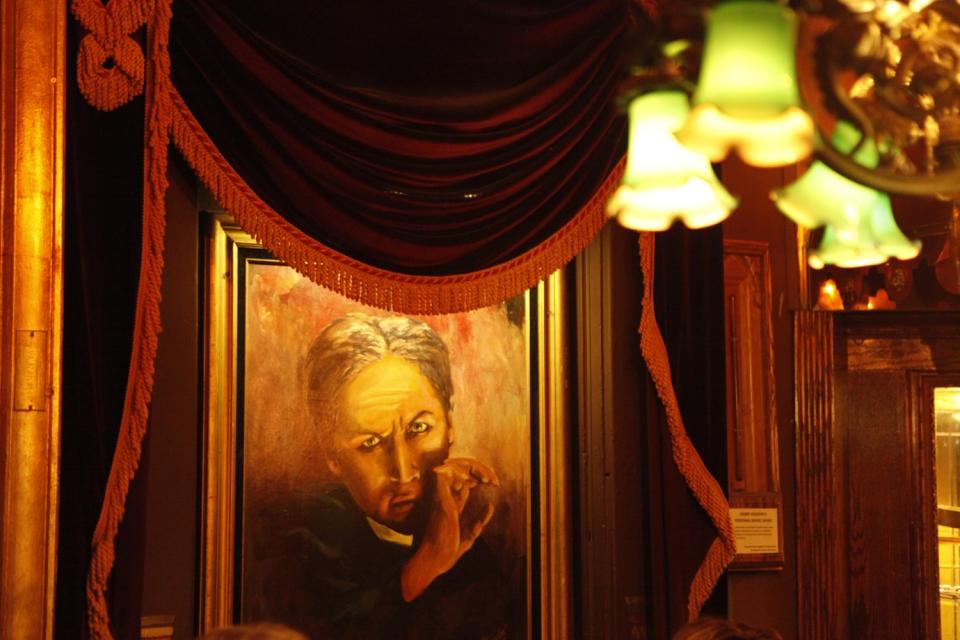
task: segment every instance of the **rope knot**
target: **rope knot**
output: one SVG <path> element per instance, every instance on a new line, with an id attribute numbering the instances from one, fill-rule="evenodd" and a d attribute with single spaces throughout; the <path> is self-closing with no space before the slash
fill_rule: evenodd
<path id="1" fill-rule="evenodd" d="M 90 32 L 81 39 L 77 60 L 77 82 L 82 95 L 92 106 L 105 111 L 111 111 L 127 103 L 144 92 L 145 62 L 143 50 L 130 35 L 143 26 L 153 7 L 153 0 L 109 0 L 105 5 L 99 0 L 73 0 L 72 11 L 77 20 Z"/>

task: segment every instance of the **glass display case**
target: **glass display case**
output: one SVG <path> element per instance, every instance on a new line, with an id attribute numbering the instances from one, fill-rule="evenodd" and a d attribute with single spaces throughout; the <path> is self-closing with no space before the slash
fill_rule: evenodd
<path id="1" fill-rule="evenodd" d="M 934 392 L 934 417 L 936 452 L 936 480 L 940 622 L 942 639 L 960 639 L 960 387 L 935 387 Z"/>

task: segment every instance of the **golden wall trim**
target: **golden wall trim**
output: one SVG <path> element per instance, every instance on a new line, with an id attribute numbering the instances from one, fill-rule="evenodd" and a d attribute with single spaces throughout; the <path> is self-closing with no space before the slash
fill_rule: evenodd
<path id="1" fill-rule="evenodd" d="M 56 563 L 63 282 L 62 277 L 62 223 L 63 219 L 65 30 L 66 3 L 33 2 L 29 0 L 0 0 L 0 421 L 0 490 L 3 496 L 0 517 L 0 638 L 52 638 Z"/>
<path id="2" fill-rule="evenodd" d="M 205 425 L 219 425 L 219 428 L 205 428 L 203 433 L 202 474 L 201 483 L 203 488 L 201 512 L 202 536 L 199 618 L 200 630 L 204 632 L 233 622 L 234 550 L 234 527 L 236 512 L 234 480 L 236 472 L 236 392 L 237 288 L 240 275 L 236 271 L 238 245 L 255 246 L 253 239 L 242 236 L 242 231 L 222 216 L 212 217 L 207 221 L 206 250 L 208 261 L 204 283 L 205 319 L 203 330 L 203 371 L 207 372 L 204 378 L 202 412 Z"/>
<path id="3" fill-rule="evenodd" d="M 537 359 L 538 373 L 543 389 L 539 397 L 540 486 L 544 488 L 540 496 L 542 573 L 541 578 L 542 638 L 549 640 L 561 640 L 572 636 L 572 620 L 570 610 L 572 591 L 571 507 L 567 487 L 571 486 L 572 459 L 568 447 L 568 429 L 567 418 L 569 414 L 566 372 L 567 363 L 565 314 L 560 311 L 567 307 L 562 270 L 549 275 L 536 289 L 537 303 L 538 349 L 541 356 Z"/>

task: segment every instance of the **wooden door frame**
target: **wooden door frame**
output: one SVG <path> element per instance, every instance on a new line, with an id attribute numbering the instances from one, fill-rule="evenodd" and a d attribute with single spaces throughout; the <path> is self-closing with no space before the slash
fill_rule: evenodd
<path id="1" fill-rule="evenodd" d="M 908 378 L 906 447 L 910 454 L 910 478 L 914 500 L 923 507 L 917 519 L 911 523 L 912 582 L 927 585 L 936 573 L 936 544 L 930 533 L 935 518 L 933 470 L 933 439 L 923 429 L 921 403 L 932 381 L 960 369 L 960 312 L 846 312 L 796 311 L 794 318 L 794 355 L 796 414 L 798 635 L 801 640 L 826 640 L 849 637 L 850 616 L 843 604 L 849 601 L 846 549 L 846 497 L 842 481 L 847 458 L 844 439 L 836 422 L 834 388 L 836 372 L 849 368 L 868 367 L 868 351 L 886 342 L 884 357 Z M 921 614 L 913 633 L 919 638 L 939 637 L 937 600 L 931 588 L 911 595 L 914 610 Z"/>
<path id="2" fill-rule="evenodd" d="M 933 389 L 939 386 L 960 386 L 960 367 L 951 370 L 933 371 L 913 371 L 908 373 L 909 413 L 909 434 L 921 444 L 917 449 L 918 459 L 914 461 L 914 466 L 918 471 L 917 481 L 923 502 L 920 517 L 914 524 L 912 532 L 916 556 L 912 565 L 919 570 L 920 584 L 939 584 L 936 483 L 935 449 L 936 445 L 934 416 L 923 408 L 933 406 Z M 912 595 L 915 607 L 919 607 L 924 615 L 924 637 L 940 639 L 939 598 L 934 590 L 928 588 Z"/>
<path id="3" fill-rule="evenodd" d="M 796 312 L 794 318 L 794 354 L 796 409 L 796 492 L 798 611 L 798 636 L 803 640 L 824 640 L 846 637 L 845 619 L 837 609 L 837 603 L 846 601 L 840 592 L 841 584 L 835 568 L 843 566 L 842 550 L 838 542 L 842 537 L 842 506 L 835 503 L 843 495 L 838 489 L 839 457 L 835 449 L 839 444 L 834 433 L 834 411 L 832 373 L 834 369 L 834 317 L 833 313 L 801 310 Z"/>

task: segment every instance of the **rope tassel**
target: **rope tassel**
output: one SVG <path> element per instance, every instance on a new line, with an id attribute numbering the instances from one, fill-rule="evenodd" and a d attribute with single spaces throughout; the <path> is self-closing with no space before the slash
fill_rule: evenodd
<path id="1" fill-rule="evenodd" d="M 132 351 L 120 428 L 102 507 L 92 541 L 92 557 L 87 579 L 88 626 L 91 638 L 112 639 L 106 594 L 115 559 L 115 539 L 124 514 L 129 487 L 139 465 L 143 439 L 147 426 L 158 340 L 161 329 L 160 307 L 165 221 L 164 198 L 167 186 L 167 160 L 172 114 L 168 90 L 170 62 L 167 47 L 171 14 L 169 0 L 118 3 L 114 0 L 97 16 L 99 20 L 125 6 L 130 13 L 121 31 L 137 21 L 140 15 L 148 16 L 147 41 L 150 48 L 149 84 L 147 88 L 144 157 L 144 196 L 141 259 Z M 107 94 L 113 90 L 115 75 L 103 77 Z M 86 11 L 91 2 L 75 2 L 73 11 Z M 119 106 L 115 101 L 93 105 L 102 108 Z M 86 18 L 77 16 L 89 29 L 89 14 Z M 118 99 L 122 96 L 114 91 L 113 98 Z M 135 95 L 124 94 L 127 100 Z"/>
<path id="2" fill-rule="evenodd" d="M 686 431 L 672 382 L 668 352 L 656 320 L 653 294 L 655 237 L 653 233 L 641 233 L 639 240 L 644 289 L 639 330 L 642 355 L 655 385 L 656 391 L 665 411 L 675 464 L 698 502 L 710 518 L 719 535 L 712 543 L 691 583 L 688 598 L 688 620 L 696 619 L 719 579 L 736 554 L 733 529 L 729 514 L 730 506 L 723 491 L 703 462 Z"/>

